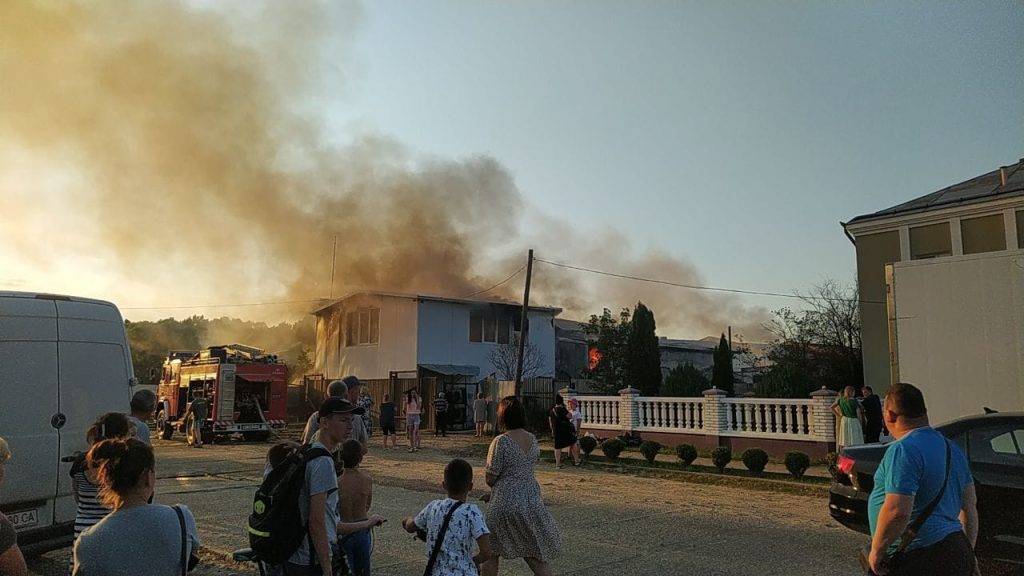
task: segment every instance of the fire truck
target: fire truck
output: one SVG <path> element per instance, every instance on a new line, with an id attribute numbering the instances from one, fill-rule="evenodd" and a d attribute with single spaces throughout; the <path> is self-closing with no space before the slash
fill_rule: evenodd
<path id="1" fill-rule="evenodd" d="M 286 426 L 287 396 L 287 367 L 275 356 L 257 348 L 238 344 L 214 346 L 198 351 L 171 351 L 164 361 L 158 391 L 159 402 L 156 419 L 160 438 L 170 439 L 176 429 L 182 430 L 185 423 L 183 419 L 197 390 L 202 390 L 208 405 L 208 414 L 201 427 L 203 442 L 240 433 L 245 439 L 266 440 L 274 430 L 282 429 Z"/>

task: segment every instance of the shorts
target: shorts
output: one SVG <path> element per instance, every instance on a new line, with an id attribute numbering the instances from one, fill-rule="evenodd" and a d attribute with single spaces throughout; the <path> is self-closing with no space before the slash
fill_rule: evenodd
<path id="1" fill-rule="evenodd" d="M 407 418 L 407 427 L 410 429 L 414 428 L 419 428 L 421 420 L 421 416 L 418 414 L 413 415 L 407 415 L 406 420 Z"/>
<path id="2" fill-rule="evenodd" d="M 371 563 L 372 541 L 371 529 L 365 529 L 341 537 L 340 546 L 346 557 L 349 569 L 349 573 L 353 576 L 370 576 L 371 572 Z"/>
<path id="3" fill-rule="evenodd" d="M 386 422 L 381 424 L 381 429 L 384 436 L 392 435 L 396 435 L 396 427 L 394 422 Z"/>

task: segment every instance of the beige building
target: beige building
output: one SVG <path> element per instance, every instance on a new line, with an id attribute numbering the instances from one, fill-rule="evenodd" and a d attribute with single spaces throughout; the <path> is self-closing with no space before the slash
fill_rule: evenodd
<path id="1" fill-rule="evenodd" d="M 1024 249 L 1024 158 L 1017 163 L 998 169 L 910 201 L 870 214 L 859 216 L 843 224 L 844 230 L 856 247 L 858 282 L 861 304 L 864 375 L 865 383 L 880 391 L 885 390 L 897 372 L 898 359 L 891 343 L 889 312 L 886 273 L 888 264 L 935 258 L 952 258 L 967 255 Z"/>

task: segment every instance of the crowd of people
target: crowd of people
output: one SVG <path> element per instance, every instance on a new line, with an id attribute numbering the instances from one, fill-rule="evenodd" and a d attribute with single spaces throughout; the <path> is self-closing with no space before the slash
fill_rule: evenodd
<path id="1" fill-rule="evenodd" d="M 978 529 L 975 490 L 964 452 L 930 427 L 922 393 L 910 384 L 895 384 L 881 404 L 878 429 L 887 429 L 895 439 L 878 468 L 868 506 L 872 543 L 864 552 L 864 562 L 874 574 L 951 574 L 967 576 L 976 568 L 972 551 Z M 156 397 L 142 390 L 132 398 L 130 414 L 102 414 L 85 434 L 90 449 L 74 462 L 70 471 L 77 509 L 74 546 L 69 571 L 73 576 L 146 574 L 156 576 L 178 576 L 196 564 L 201 544 L 194 516 L 186 506 L 153 504 L 156 462 L 146 424 L 154 412 Z M 428 503 L 422 510 L 401 520 L 401 528 L 424 540 L 428 574 L 495 576 L 503 560 L 523 559 L 534 575 L 553 575 L 551 563 L 562 551 L 560 528 L 543 501 L 534 470 L 540 454 L 537 438 L 526 430 L 526 409 L 516 396 L 503 397 L 496 408 L 499 433 L 489 445 L 485 470 L 487 512 L 468 500 L 474 486 L 472 465 L 455 458 L 444 467 L 442 484 L 447 496 Z M 278 442 L 268 452 L 264 478 L 297 454 L 307 454 L 295 507 L 307 534 L 270 573 L 280 576 L 333 576 L 344 566 L 356 576 L 372 573 L 373 530 L 387 520 L 373 513 L 373 478 L 361 468 L 371 434 L 365 390 L 357 378 L 351 376 L 330 383 L 327 397 L 307 422 L 301 442 Z M 558 397 L 549 417 L 559 467 L 564 449 L 578 463 L 579 405 Z M 28 572 L 12 523 L 0 513 L 0 576 L 22 576 Z M 866 413 L 873 411 L 870 388 L 859 403 L 848 388 L 834 406 L 855 439 L 856 431 L 875 431 Z M 419 449 L 418 426 L 423 403 L 414 389 L 404 395 L 404 412 L 409 430 L 410 451 Z M 395 435 L 396 407 L 385 395 L 380 414 L 385 448 Z M 8 444 L 0 437 L 0 485 L 11 454 Z M 911 533 L 907 531 L 913 517 L 924 521 Z"/>

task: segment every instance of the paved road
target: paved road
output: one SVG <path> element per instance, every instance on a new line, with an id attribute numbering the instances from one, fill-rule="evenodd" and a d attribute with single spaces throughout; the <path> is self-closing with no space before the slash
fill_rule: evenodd
<path id="1" fill-rule="evenodd" d="M 823 499 L 632 476 L 588 469 L 567 468 L 556 471 L 545 465 L 538 473 L 545 499 L 563 530 L 566 550 L 555 564 L 557 574 L 603 576 L 685 574 L 730 575 L 787 575 L 858 574 L 854 552 L 863 539 L 830 520 Z M 229 551 L 246 545 L 244 524 L 268 446 L 259 444 L 214 445 L 192 450 L 177 442 L 158 441 L 158 502 L 188 504 L 196 515 L 206 550 L 197 576 L 254 574 L 255 570 L 226 561 Z M 374 510 L 391 520 L 375 532 L 374 573 L 387 576 L 418 574 L 425 562 L 424 547 L 400 530 L 400 517 L 415 514 L 424 504 L 439 496 L 441 471 L 452 453 L 480 453 L 466 450 L 464 439 L 416 453 L 373 449 L 364 466 L 375 478 Z M 69 552 L 58 550 L 32 562 L 33 574 L 60 575 Z M 502 575 L 529 574 L 524 562 L 514 561 L 502 565 Z M 480 457 L 467 457 L 477 472 L 475 496 L 484 487 Z"/>

